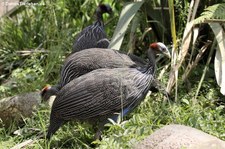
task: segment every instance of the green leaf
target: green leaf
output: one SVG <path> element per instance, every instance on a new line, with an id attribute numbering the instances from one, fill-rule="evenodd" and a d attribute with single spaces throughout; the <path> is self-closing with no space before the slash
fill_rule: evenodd
<path id="1" fill-rule="evenodd" d="M 142 2 L 138 2 L 126 3 L 122 10 L 117 26 L 114 33 L 110 44 L 108 48 L 119 50 L 121 46 L 124 36 L 130 22 L 141 6 L 144 2 L 143 0 Z"/>
<path id="2" fill-rule="evenodd" d="M 225 7 L 225 3 L 220 3 L 218 4 L 217 4 L 207 7 L 201 15 L 201 16 L 194 20 L 195 24 L 204 23 L 206 21 L 214 19 L 220 19 L 221 22 L 222 20 L 225 21 L 225 15 L 224 11 Z"/>
<path id="3" fill-rule="evenodd" d="M 190 104 L 188 100 L 186 99 L 182 99 L 181 101 L 187 105 L 189 105 Z"/>
<path id="4" fill-rule="evenodd" d="M 218 45 L 215 58 L 214 65 L 215 73 L 217 82 L 220 87 L 221 87 L 220 91 L 224 96 L 225 94 L 225 50 L 224 52 L 225 46 L 225 32 L 224 34 L 223 29 L 219 23 L 209 23 L 209 24 L 213 31 L 215 35 L 215 37 L 217 41 Z"/>

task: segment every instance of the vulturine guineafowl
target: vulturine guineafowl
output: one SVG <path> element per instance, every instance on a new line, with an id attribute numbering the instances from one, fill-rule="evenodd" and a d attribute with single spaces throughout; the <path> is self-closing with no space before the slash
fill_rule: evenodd
<path id="1" fill-rule="evenodd" d="M 97 8 L 95 13 L 96 17 L 96 21 L 91 25 L 83 29 L 77 36 L 75 40 L 73 45 L 73 49 L 72 53 L 80 51 L 84 49 L 95 48 L 107 48 L 109 44 L 109 40 L 107 38 L 106 34 L 104 30 L 103 16 L 101 16 L 105 13 L 112 14 L 112 8 L 107 4 L 99 4 L 99 5 Z"/>
<path id="2" fill-rule="evenodd" d="M 101 134 L 101 130 L 108 118 L 116 119 L 118 115 L 115 113 L 121 113 L 122 116 L 126 115 L 134 109 L 145 97 L 149 89 L 154 78 L 155 70 L 156 66 L 155 61 L 155 55 L 158 53 L 162 53 L 170 57 L 168 49 L 161 43 L 159 44 L 153 43 L 155 44 L 151 44 L 148 50 L 148 57 L 149 61 L 147 66 L 143 67 L 133 68 L 128 68 L 100 69 L 94 70 L 77 78 L 74 79 L 64 86 L 62 88 L 58 93 L 56 98 L 53 103 L 51 112 L 50 117 L 50 124 L 48 130 L 47 137 L 48 139 L 65 123 L 72 120 L 86 121 L 99 126 L 99 130 L 96 132 L 95 139 L 99 138 Z"/>
<path id="3" fill-rule="evenodd" d="M 97 69 L 104 68 L 133 68 L 144 67 L 147 63 L 148 62 L 134 55 L 130 54 L 128 55 L 120 52 L 120 51 L 109 49 L 93 48 L 91 49 L 86 49 L 75 53 L 69 56 L 65 61 L 61 71 L 60 80 L 59 84 L 55 86 L 49 87 L 50 86 L 46 87 L 42 90 L 42 100 L 47 101 L 51 95 L 57 95 L 57 91 L 61 89 L 61 88 L 72 80 L 80 76 Z M 158 88 L 162 88 L 161 85 L 158 80 L 154 79 L 151 87 L 150 90 L 153 91 L 157 90 Z M 154 47 L 161 47 L 166 48 L 166 47 L 163 43 L 157 42 L 159 43 L 155 43 L 151 44 L 156 46 Z M 166 91 L 161 91 L 166 95 L 167 97 L 167 93 Z"/>
<path id="4" fill-rule="evenodd" d="M 94 48 L 107 48 L 109 44 L 109 40 L 108 40 L 105 32 L 104 31 L 104 27 L 103 16 L 101 16 L 105 13 L 112 14 L 112 8 L 107 4 L 99 4 L 95 12 L 96 21 L 91 25 L 83 29 L 77 36 L 75 40 L 73 45 L 73 49 L 72 53 L 74 53 L 85 49 Z M 42 89 L 41 94 L 42 99 L 47 100 L 53 95 L 56 95 L 57 93 L 60 89 L 62 85 L 58 85 L 52 86 L 47 85 Z"/>

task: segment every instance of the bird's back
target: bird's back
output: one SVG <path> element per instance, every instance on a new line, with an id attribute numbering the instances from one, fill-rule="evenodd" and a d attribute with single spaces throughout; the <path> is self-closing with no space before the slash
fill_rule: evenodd
<path id="1" fill-rule="evenodd" d="M 105 33 L 103 25 L 101 25 L 98 21 L 91 25 L 85 28 L 79 33 L 74 42 L 73 49 L 73 53 L 86 49 L 93 48 L 107 48 L 109 44 L 109 42 L 107 38 L 106 33 Z"/>
<path id="2" fill-rule="evenodd" d="M 133 67 L 137 67 L 137 65 L 132 61 L 128 55 L 122 54 L 115 50 L 109 49 L 93 48 L 91 49 L 86 49 L 79 52 L 77 52 L 69 56 L 64 63 L 64 65 L 61 71 L 61 79 L 60 83 L 62 87 L 63 86 L 70 82 L 72 80 L 91 71 L 102 68 L 114 68 Z"/>
<path id="3" fill-rule="evenodd" d="M 73 80 L 61 89 L 56 99 L 53 104 L 52 111 L 52 116 L 58 115 L 56 116 L 65 120 L 73 120 L 71 119 L 80 120 L 88 120 L 92 119 L 96 120 L 102 117 L 103 118 L 111 116 L 117 112 L 122 111 L 121 106 L 124 108 L 128 108 L 128 111 L 133 109 L 140 101 L 140 100 L 144 99 L 146 95 L 152 80 L 153 76 L 141 72 L 134 68 L 118 68 L 114 69 L 101 69 L 93 71 L 78 78 Z"/>

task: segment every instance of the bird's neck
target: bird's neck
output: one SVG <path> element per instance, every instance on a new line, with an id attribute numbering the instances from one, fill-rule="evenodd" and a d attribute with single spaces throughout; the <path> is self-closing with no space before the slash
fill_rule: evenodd
<path id="1" fill-rule="evenodd" d="M 96 23 L 94 24 L 97 24 L 101 26 L 104 26 L 103 17 L 103 13 L 101 11 L 97 10 L 96 13 L 96 17 L 95 15 L 96 19 Z"/>
<path id="2" fill-rule="evenodd" d="M 53 86 L 49 89 L 43 94 L 42 95 L 44 99 L 44 100 L 48 100 L 51 96 L 59 94 L 58 93 L 58 92 L 60 89 L 58 85 L 54 86 Z"/>
<path id="3" fill-rule="evenodd" d="M 155 72 L 156 64 L 156 57 L 155 59 L 156 55 L 155 53 L 150 47 L 148 50 L 148 53 L 147 53 L 149 61 L 147 66 L 146 69 L 145 73 L 152 74 L 156 73 Z"/>

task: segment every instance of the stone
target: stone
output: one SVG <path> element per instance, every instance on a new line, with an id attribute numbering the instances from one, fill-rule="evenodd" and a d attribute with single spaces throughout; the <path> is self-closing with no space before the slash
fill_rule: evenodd
<path id="1" fill-rule="evenodd" d="M 182 125 L 173 124 L 162 127 L 161 129 L 157 130 L 152 134 L 148 137 L 133 147 L 136 149 L 185 149 L 225 149 L 225 141 L 223 141 L 213 136 L 194 128 Z"/>
<path id="2" fill-rule="evenodd" d="M 6 127 L 9 127 L 11 123 L 17 123 L 21 121 L 23 117 L 31 117 L 36 108 L 39 107 L 39 106 L 41 102 L 40 92 L 30 92 L 32 93 L 27 93 L 11 97 L 8 97 L 0 100 L 0 119 Z"/>

